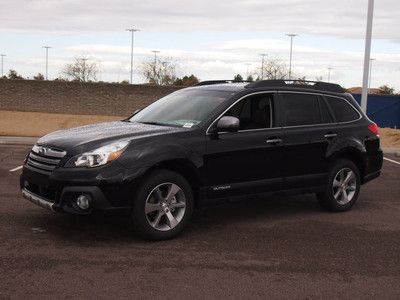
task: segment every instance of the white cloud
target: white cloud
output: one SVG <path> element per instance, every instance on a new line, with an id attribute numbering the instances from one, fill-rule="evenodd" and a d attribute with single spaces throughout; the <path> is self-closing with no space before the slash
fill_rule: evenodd
<path id="1" fill-rule="evenodd" d="M 199 1 L 167 0 L 140 1 L 136 0 L 82 0 L 16 0 L 3 2 L 0 12 L 0 29 L 6 30 L 70 32 L 77 31 L 120 31 L 133 23 L 147 31 L 235 31 L 296 32 L 314 34 L 326 34 L 341 37 L 362 38 L 365 32 L 366 12 L 367 0 L 339 0 L 333 1 L 309 0 L 288 0 L 284 1 L 260 0 L 221 0 L 217 1 L 205 0 Z M 400 4 L 399 0 L 381 0 L 375 2 L 374 37 L 380 39 L 388 39 L 399 40 L 400 19 L 398 15 Z"/>

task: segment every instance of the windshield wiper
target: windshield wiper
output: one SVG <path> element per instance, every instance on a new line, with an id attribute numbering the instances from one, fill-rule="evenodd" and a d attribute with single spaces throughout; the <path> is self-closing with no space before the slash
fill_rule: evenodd
<path id="1" fill-rule="evenodd" d="M 163 126 L 167 126 L 171 127 L 173 125 L 163 123 L 155 122 L 149 122 L 143 121 L 145 122 L 139 122 L 137 123 L 152 125 Z"/>

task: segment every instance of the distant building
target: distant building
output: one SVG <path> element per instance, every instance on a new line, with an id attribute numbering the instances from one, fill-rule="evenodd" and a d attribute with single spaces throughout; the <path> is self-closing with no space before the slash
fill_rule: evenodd
<path id="1" fill-rule="evenodd" d="M 352 87 L 346 90 L 348 91 L 348 92 L 352 94 L 361 94 L 362 92 L 362 87 Z M 381 94 L 381 90 L 378 88 L 372 88 L 368 89 L 368 94 Z"/>

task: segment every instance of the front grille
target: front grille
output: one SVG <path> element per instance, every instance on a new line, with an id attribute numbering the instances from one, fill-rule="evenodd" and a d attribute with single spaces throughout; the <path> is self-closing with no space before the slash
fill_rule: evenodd
<path id="1" fill-rule="evenodd" d="M 66 152 L 62 150 L 41 146 L 35 145 L 32 149 L 28 156 L 26 163 L 29 167 L 40 173 L 48 175 L 58 166 L 61 160 L 66 154 Z"/>

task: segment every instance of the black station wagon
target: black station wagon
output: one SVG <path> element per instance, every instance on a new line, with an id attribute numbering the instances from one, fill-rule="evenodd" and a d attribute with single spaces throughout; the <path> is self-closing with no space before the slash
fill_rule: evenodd
<path id="1" fill-rule="evenodd" d="M 215 201 L 271 193 L 314 193 L 323 208 L 336 212 L 349 210 L 357 200 L 361 185 L 379 176 L 383 157 L 380 145 L 377 125 L 368 119 L 350 94 L 346 93 L 339 85 L 320 82 L 266 81 L 234 83 L 223 81 L 202 82 L 196 86 L 179 90 L 149 105 L 125 120 L 86 126 L 54 132 L 39 139 L 26 158 L 20 183 L 23 196 L 33 202 L 54 211 L 85 215 L 98 211 L 126 212 L 130 214 L 137 232 L 146 239 L 159 240 L 174 237 L 186 227 L 196 206 Z"/>

